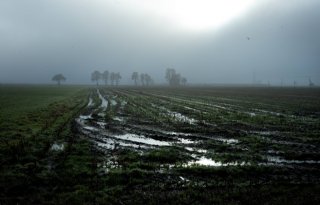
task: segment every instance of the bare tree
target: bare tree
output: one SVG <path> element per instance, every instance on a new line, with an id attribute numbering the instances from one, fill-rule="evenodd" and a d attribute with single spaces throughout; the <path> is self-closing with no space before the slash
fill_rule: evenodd
<path id="1" fill-rule="evenodd" d="M 138 84 L 139 76 L 138 72 L 133 72 L 132 75 L 131 79 L 134 80 L 136 87 Z"/>
<path id="2" fill-rule="evenodd" d="M 122 78 L 119 72 L 115 74 L 115 81 L 117 86 L 118 86 L 121 78 Z"/>
<path id="3" fill-rule="evenodd" d="M 104 71 L 102 75 L 102 79 L 104 80 L 106 86 L 108 84 L 109 76 L 109 71 Z"/>
<path id="4" fill-rule="evenodd" d="M 314 87 L 315 85 L 312 81 L 310 77 L 309 79 L 309 87 Z"/>
<path id="5" fill-rule="evenodd" d="M 143 87 L 145 84 L 145 74 L 141 74 L 140 76 L 140 80 Z"/>
<path id="6" fill-rule="evenodd" d="M 153 82 L 153 81 L 150 75 L 149 74 L 145 74 L 145 82 L 147 86 L 151 85 Z"/>
<path id="7" fill-rule="evenodd" d="M 172 81 L 173 77 L 176 73 L 175 69 L 171 68 L 167 68 L 165 77 L 169 84 L 170 85 L 172 85 Z"/>
<path id="8" fill-rule="evenodd" d="M 116 75 L 113 71 L 110 75 L 111 86 L 112 84 L 113 86 L 115 81 Z"/>
<path id="9" fill-rule="evenodd" d="M 55 74 L 57 75 L 53 76 L 52 81 L 56 81 L 58 85 L 60 85 L 62 81 L 63 82 L 67 80 L 66 79 L 62 74 Z"/>
<path id="10" fill-rule="evenodd" d="M 180 74 L 176 74 L 174 75 L 172 81 L 173 79 L 173 85 L 175 86 L 179 86 L 181 82 L 181 75 Z"/>
<path id="11" fill-rule="evenodd" d="M 181 83 L 185 86 L 187 82 L 187 80 L 184 76 L 182 79 L 181 77 Z"/>
<path id="12" fill-rule="evenodd" d="M 102 74 L 98 71 L 94 71 L 91 75 L 91 80 L 96 82 L 97 86 L 99 85 L 99 81 L 102 77 Z"/>
<path id="13" fill-rule="evenodd" d="M 171 68 L 167 68 L 165 77 L 168 82 L 170 86 L 176 86 L 180 85 L 181 81 L 181 75 L 176 73 L 175 69 Z"/>

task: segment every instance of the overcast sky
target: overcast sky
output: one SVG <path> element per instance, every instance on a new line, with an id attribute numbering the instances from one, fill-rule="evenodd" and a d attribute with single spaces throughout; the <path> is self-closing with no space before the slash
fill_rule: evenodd
<path id="1" fill-rule="evenodd" d="M 316 84 L 320 85 L 320 0 L 314 0 L 227 0 L 216 1 L 202 0 L 170 0 L 23 0 L 0 0 L 0 83 L 51 83 L 53 74 L 62 73 L 66 76 L 68 83 L 90 83 L 90 75 L 93 70 L 121 72 L 123 84 L 132 83 L 130 77 L 133 71 L 149 73 L 157 83 L 164 83 L 165 68 L 173 67 L 191 83 L 252 83 L 254 72 L 256 81 L 264 83 L 280 84 L 282 78 L 287 86 L 295 80 L 301 85 L 307 85 L 309 76 Z"/>

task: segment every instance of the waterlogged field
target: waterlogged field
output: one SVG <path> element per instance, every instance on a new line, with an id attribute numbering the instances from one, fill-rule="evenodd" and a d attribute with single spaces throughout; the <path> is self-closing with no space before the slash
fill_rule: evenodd
<path id="1" fill-rule="evenodd" d="M 116 186 L 116 190 L 109 188 L 106 193 L 113 193 L 121 187 L 126 194 L 119 193 L 112 203 L 122 202 L 127 203 L 145 201 L 164 202 L 169 201 L 184 203 L 236 203 L 240 202 L 261 203 L 267 202 L 280 203 L 289 201 L 298 203 L 318 201 L 320 168 L 320 111 L 320 92 L 315 89 L 230 88 L 140 89 L 129 88 L 115 89 L 98 88 L 91 91 L 87 108 L 76 120 L 80 135 L 89 138 L 100 157 L 96 165 L 100 177 L 97 183 L 101 186 L 105 184 Z"/>
<path id="2" fill-rule="evenodd" d="M 7 191 L 1 195 L 3 203 L 15 202 L 30 197 L 25 202 L 88 204 L 246 204 L 317 204 L 320 200 L 320 90 L 303 88 L 243 88 L 221 87 L 170 88 L 100 87 L 80 89 L 72 95 L 68 95 L 57 103 L 68 107 L 63 113 L 69 113 L 67 118 L 62 113 L 56 119 L 65 119 L 65 126 L 61 127 L 49 123 L 39 131 L 47 142 L 36 147 L 32 137 L 22 136 L 33 150 L 42 149 L 39 154 L 30 159 L 17 159 L 1 151 L 2 159 L 7 158 L 12 161 L 1 161 L 3 173 L 10 178 L 1 178 L 1 186 Z M 11 135 L 1 130 L 1 140 L 6 143 L 11 140 Z M 57 114 L 57 108 L 50 105 L 47 110 Z M 21 191 L 22 187 L 29 187 L 31 191 Z M 20 197 L 14 197 L 14 192 L 18 192 Z M 7 149 L 7 145 L 2 145 L 1 150 Z M 14 176 L 13 170 L 22 175 Z M 26 180 L 18 183 L 17 178 Z M 10 148 L 12 153 L 17 148 Z M 51 129 L 53 133 L 46 133 Z M 27 152 L 27 148 L 22 149 Z"/>

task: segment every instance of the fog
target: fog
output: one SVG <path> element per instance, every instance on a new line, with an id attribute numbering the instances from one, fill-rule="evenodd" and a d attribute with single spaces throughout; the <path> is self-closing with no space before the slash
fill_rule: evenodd
<path id="1" fill-rule="evenodd" d="M 165 17 L 166 7 L 171 7 L 175 3 L 162 5 L 154 3 L 149 9 L 146 5 L 152 5 L 142 0 L 129 1 L 125 0 L 31 0 L 26 1 L 16 0 L 1 0 L 0 5 L 0 83 L 54 83 L 50 80 L 54 74 L 61 73 L 67 78 L 67 83 L 74 84 L 84 84 L 91 83 L 90 76 L 94 70 L 116 72 L 120 72 L 122 76 L 121 84 L 133 84 L 131 77 L 132 72 L 149 73 L 157 84 L 165 84 L 165 71 L 167 67 L 174 68 L 186 78 L 190 84 L 218 84 L 222 83 L 235 84 L 270 83 L 274 85 L 280 85 L 281 81 L 286 85 L 292 85 L 294 80 L 300 85 L 307 85 L 310 77 L 315 84 L 320 85 L 320 0 L 263 0 L 255 2 L 238 14 L 223 21 L 218 25 L 212 23 L 209 16 L 201 28 L 186 26 L 169 17 L 174 15 L 169 12 Z M 191 20 L 202 13 L 198 11 L 190 16 Z M 162 8 L 161 12 L 157 12 L 157 5 Z"/>

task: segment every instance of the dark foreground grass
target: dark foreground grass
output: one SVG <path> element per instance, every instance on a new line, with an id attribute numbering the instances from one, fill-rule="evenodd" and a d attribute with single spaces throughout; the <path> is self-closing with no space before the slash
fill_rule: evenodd
<path id="1" fill-rule="evenodd" d="M 46 201 L 52 201 L 52 197 L 55 195 L 53 190 L 58 190 L 63 177 L 72 170 L 77 170 L 74 173 L 82 172 L 82 164 L 78 170 L 68 165 L 68 160 L 73 160 L 73 151 L 74 147 L 81 147 L 82 142 L 75 144 L 75 140 L 72 130 L 72 126 L 75 118 L 87 103 L 87 90 L 79 87 L 24 86 L 2 86 L 0 89 L 1 97 L 0 101 L 1 105 L 0 110 L 0 155 L 1 159 L 0 164 L 0 204 L 33 204 L 46 203 Z M 51 148 L 53 144 L 63 145 L 64 151 L 58 152 Z M 80 158 L 90 156 L 89 154 L 85 154 L 84 156 L 80 155 L 75 158 Z M 80 149 L 84 151 L 90 146 L 85 146 Z M 61 166 L 67 167 L 59 171 Z M 72 166 L 78 166 L 74 162 Z M 70 175 L 67 178 L 74 176 Z"/>

